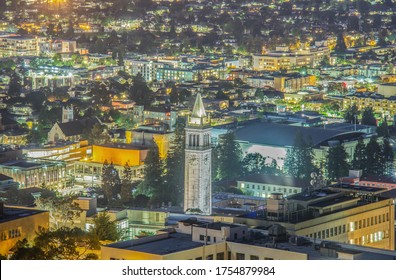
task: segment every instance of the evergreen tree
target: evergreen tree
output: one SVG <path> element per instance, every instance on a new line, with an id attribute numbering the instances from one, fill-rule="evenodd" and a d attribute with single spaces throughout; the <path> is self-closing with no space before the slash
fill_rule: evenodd
<path id="1" fill-rule="evenodd" d="M 154 94 L 147 85 L 143 78 L 141 74 L 140 73 L 132 78 L 134 84 L 130 87 L 129 91 L 129 95 L 131 99 L 135 101 L 137 105 L 142 105 L 147 107 L 151 105 L 151 104 L 154 100 Z"/>
<path id="2" fill-rule="evenodd" d="M 329 149 L 326 159 L 327 171 L 327 177 L 331 180 L 335 181 L 344 176 L 347 176 L 348 174 L 349 169 L 349 165 L 347 161 L 347 154 L 343 145 L 339 144 L 341 145 L 334 146 Z"/>
<path id="3" fill-rule="evenodd" d="M 164 201 L 169 201 L 176 205 L 180 205 L 183 200 L 184 180 L 185 158 L 184 152 L 185 148 L 185 135 L 184 130 L 185 124 L 185 120 L 180 118 L 176 123 L 175 136 L 171 144 L 171 147 L 166 158 L 165 163 L 164 185 L 165 193 Z"/>
<path id="4" fill-rule="evenodd" d="M 366 125 L 377 126 L 377 121 L 374 115 L 374 113 L 372 107 L 367 107 L 363 110 L 362 115 L 361 124 Z"/>
<path id="5" fill-rule="evenodd" d="M 144 171 L 144 179 L 138 186 L 138 193 L 148 196 L 152 199 L 154 198 L 156 200 L 161 199 L 163 188 L 162 180 L 163 168 L 161 160 L 159 154 L 158 147 L 153 145 L 149 150 L 145 159 L 144 164 L 145 164 Z"/>
<path id="6" fill-rule="evenodd" d="M 22 90 L 22 81 L 20 75 L 15 71 L 12 72 L 9 84 L 8 95 L 11 97 L 19 96 Z"/>
<path id="7" fill-rule="evenodd" d="M 121 182 L 118 171 L 115 169 L 113 163 L 109 165 L 106 160 L 103 165 L 102 174 L 102 189 L 104 193 L 104 195 L 106 199 L 109 204 L 112 204 L 113 200 L 118 198 L 116 197 L 120 194 L 121 188 Z"/>
<path id="8" fill-rule="evenodd" d="M 134 188 L 134 186 L 132 176 L 132 172 L 131 168 L 128 164 L 128 162 L 127 162 L 123 169 L 121 183 L 121 189 L 120 194 L 122 203 L 126 203 L 131 202 L 132 198 L 132 192 Z"/>
<path id="9" fill-rule="evenodd" d="M 389 128 L 388 126 L 386 116 L 383 121 L 381 123 L 377 128 L 376 131 L 379 137 L 389 138 L 390 137 Z"/>
<path id="10" fill-rule="evenodd" d="M 394 155 L 392 147 L 388 138 L 384 138 L 383 141 L 381 149 L 382 153 L 382 158 L 384 161 L 383 166 L 384 164 L 384 168 L 381 173 L 384 175 L 391 176 L 393 175 L 394 167 Z"/>
<path id="11" fill-rule="evenodd" d="M 95 217 L 93 221 L 93 225 L 89 230 L 89 232 L 93 234 L 98 240 L 103 241 L 117 241 L 121 238 L 121 234 L 119 230 L 117 229 L 117 225 L 115 220 L 112 221 L 107 213 L 103 212 L 101 213 L 100 213 Z"/>
<path id="12" fill-rule="evenodd" d="M 242 152 L 239 145 L 235 140 L 235 136 L 233 132 L 229 132 L 220 136 L 219 146 L 218 152 L 219 150 L 218 165 L 218 175 L 220 180 L 232 180 L 236 179 L 241 176 L 243 170 L 241 160 L 242 156 Z"/>
<path id="13" fill-rule="evenodd" d="M 355 104 L 351 106 L 344 111 L 344 118 L 345 122 L 355 124 L 355 122 L 358 123 L 358 119 L 357 117 L 359 114 L 358 108 L 357 108 L 356 104 Z"/>
<path id="14" fill-rule="evenodd" d="M 243 159 L 242 164 L 244 171 L 245 174 L 250 174 L 263 173 L 266 166 L 265 161 L 265 159 L 261 154 L 257 153 L 248 153 Z"/>
<path id="15" fill-rule="evenodd" d="M 366 170 L 367 156 L 366 150 L 366 146 L 364 143 L 363 137 L 360 137 L 358 140 L 357 145 L 356 145 L 353 157 L 351 164 L 352 169 L 357 170 Z"/>
<path id="16" fill-rule="evenodd" d="M 346 51 L 347 47 L 345 43 L 345 40 L 343 35 L 342 32 L 339 32 L 337 36 L 337 42 L 335 47 L 335 51 L 339 53 L 344 53 Z"/>
<path id="17" fill-rule="evenodd" d="M 313 154 L 312 145 L 306 142 L 300 130 L 296 135 L 293 147 L 288 149 L 285 160 L 284 165 L 285 172 L 289 175 L 293 177 L 305 179 L 309 178 L 311 173 L 316 169 L 313 163 L 314 156 Z"/>
<path id="18" fill-rule="evenodd" d="M 366 147 L 367 160 L 364 172 L 364 174 L 369 175 L 382 175 L 384 171 L 385 167 L 384 168 L 385 163 L 384 162 L 383 155 L 381 147 L 378 142 L 376 137 L 372 137 Z"/>

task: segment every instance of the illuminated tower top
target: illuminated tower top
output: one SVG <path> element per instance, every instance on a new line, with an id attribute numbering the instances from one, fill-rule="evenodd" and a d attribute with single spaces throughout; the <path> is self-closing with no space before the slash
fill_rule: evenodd
<path id="1" fill-rule="evenodd" d="M 187 125 L 190 127 L 205 127 L 210 126 L 210 116 L 206 114 L 203 103 L 202 99 L 201 94 L 198 93 L 195 101 L 193 111 L 191 115 L 188 119 L 188 121 Z"/>

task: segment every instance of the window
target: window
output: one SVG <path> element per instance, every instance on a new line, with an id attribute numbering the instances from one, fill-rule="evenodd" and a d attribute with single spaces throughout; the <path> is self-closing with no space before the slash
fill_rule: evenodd
<path id="1" fill-rule="evenodd" d="M 238 234 L 236 233 L 234 233 L 234 240 L 238 239 Z"/>
<path id="2" fill-rule="evenodd" d="M 358 229 L 361 229 L 362 227 L 362 222 L 363 221 L 359 220 L 359 225 Z"/>
<path id="3" fill-rule="evenodd" d="M 245 254 L 241 253 L 236 253 L 236 259 L 239 260 L 245 260 Z"/>
<path id="4" fill-rule="evenodd" d="M 206 259 L 209 260 L 213 260 L 213 254 L 211 254 L 207 256 Z"/>
<path id="5" fill-rule="evenodd" d="M 264 257 L 264 260 L 275 260 L 272 258 Z"/>
<path id="6" fill-rule="evenodd" d="M 202 260 L 202 257 L 197 257 L 196 260 Z"/>
<path id="7" fill-rule="evenodd" d="M 205 240 L 205 236 L 204 235 L 200 235 L 199 239 L 201 240 L 199 241 L 204 241 Z"/>
<path id="8" fill-rule="evenodd" d="M 315 231 L 314 236 L 315 240 L 317 237 L 317 233 Z"/>
<path id="9" fill-rule="evenodd" d="M 347 232 L 346 231 L 346 225 L 344 223 L 343 228 L 343 233 Z"/>
<path id="10" fill-rule="evenodd" d="M 224 252 L 220 252 L 222 253 L 217 253 L 216 255 L 216 259 L 219 260 L 224 260 Z"/>
<path id="11" fill-rule="evenodd" d="M 374 219 L 375 218 L 371 217 L 371 223 L 369 224 L 374 225 Z"/>
<path id="12" fill-rule="evenodd" d="M 232 254 L 230 250 L 227 255 L 228 256 L 228 260 L 231 260 L 232 258 Z"/>
<path id="13" fill-rule="evenodd" d="M 326 238 L 330 237 L 329 236 L 329 229 L 326 229 Z"/>
<path id="14" fill-rule="evenodd" d="M 214 243 L 216 243 L 216 237 L 214 237 L 213 240 Z"/>
<path id="15" fill-rule="evenodd" d="M 211 237 L 209 236 L 207 236 L 207 241 L 210 242 L 211 241 Z"/>
<path id="16" fill-rule="evenodd" d="M 259 257 L 255 255 L 250 255 L 250 260 L 259 260 Z"/>
<path id="17" fill-rule="evenodd" d="M 382 222 L 381 215 L 378 216 L 379 223 L 381 223 Z"/>
<path id="18" fill-rule="evenodd" d="M 363 219 L 363 228 L 367 227 L 366 226 L 366 219 Z"/>

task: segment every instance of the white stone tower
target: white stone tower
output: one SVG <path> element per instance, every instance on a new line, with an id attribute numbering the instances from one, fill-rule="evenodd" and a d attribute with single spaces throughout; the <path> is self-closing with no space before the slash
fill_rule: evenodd
<path id="1" fill-rule="evenodd" d="M 74 111 L 72 106 L 68 107 L 62 107 L 62 123 L 65 123 L 70 122 L 74 120 Z"/>
<path id="2" fill-rule="evenodd" d="M 184 196 L 184 212 L 198 212 L 203 215 L 210 215 L 212 211 L 212 193 L 211 170 L 211 134 L 210 117 L 206 114 L 200 93 L 196 98 L 192 114 L 188 119 L 186 128 L 185 129 L 186 134 L 185 147 L 185 173 Z"/>

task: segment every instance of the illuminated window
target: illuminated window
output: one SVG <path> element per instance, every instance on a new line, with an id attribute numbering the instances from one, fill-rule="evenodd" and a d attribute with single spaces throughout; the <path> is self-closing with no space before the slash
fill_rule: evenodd
<path id="1" fill-rule="evenodd" d="M 354 228 L 354 224 L 355 223 L 351 222 L 350 221 L 349 228 L 351 232 L 354 231 L 355 227 Z"/>

